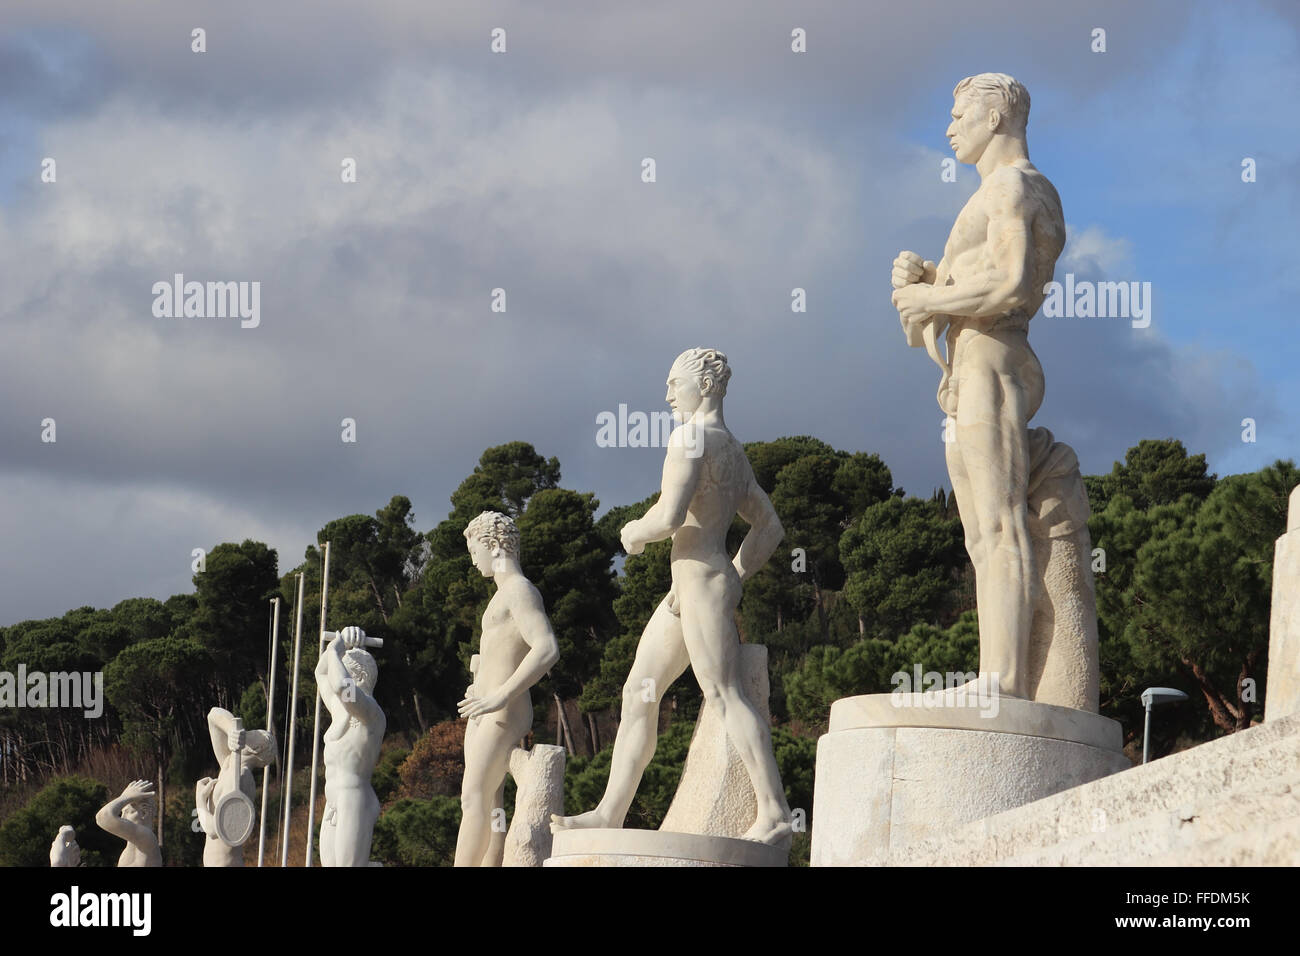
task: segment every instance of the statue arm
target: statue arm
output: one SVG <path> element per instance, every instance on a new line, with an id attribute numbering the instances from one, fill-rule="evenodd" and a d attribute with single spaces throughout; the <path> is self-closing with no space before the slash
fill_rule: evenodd
<path id="1" fill-rule="evenodd" d="M 769 498 L 753 477 L 751 471 L 749 492 L 738 511 L 739 516 L 751 526 L 738 551 L 733 563 L 742 581 L 756 572 L 766 563 L 784 536 L 784 530 Z"/>
<path id="2" fill-rule="evenodd" d="M 947 285 L 933 286 L 924 301 L 930 313 L 985 319 L 991 322 L 1000 316 L 1020 308 L 1033 298 L 1030 287 L 1032 248 L 1029 204 L 1023 176 L 1016 169 L 1006 172 L 989 197 L 988 225 L 985 243 L 984 269 Z"/>
<path id="3" fill-rule="evenodd" d="M 560 655 L 557 641 L 545 612 L 540 594 L 530 582 L 520 580 L 511 587 L 509 607 L 512 619 L 522 639 L 530 650 L 499 690 L 507 700 L 511 700 L 537 683 L 557 662 Z"/>
<path id="4" fill-rule="evenodd" d="M 213 707 L 208 713 L 208 726 L 213 752 L 217 759 L 219 767 L 223 767 L 226 759 L 231 753 L 229 745 L 229 733 L 234 730 L 234 714 L 220 707 Z"/>
<path id="5" fill-rule="evenodd" d="M 124 794 L 102 807 L 96 814 L 96 824 L 102 829 L 136 847 L 147 848 L 151 841 L 157 843 L 152 831 L 145 827 L 122 818 L 122 810 L 135 799 L 131 795 Z"/>
<path id="6" fill-rule="evenodd" d="M 668 538 L 684 524 L 698 482 L 703 459 L 697 446 L 695 454 L 689 454 L 682 436 L 685 429 L 695 427 L 688 424 L 672 432 L 664 464 L 660 498 L 641 519 L 630 522 L 622 531 L 625 547 L 630 543 L 642 545 Z M 703 440 L 697 431 L 695 438 L 697 442 Z"/>
<path id="7" fill-rule="evenodd" d="M 205 834 L 215 834 L 214 808 L 212 798 L 215 789 L 216 781 L 212 778 L 204 777 L 196 783 L 196 800 L 197 818 Z"/>
<path id="8" fill-rule="evenodd" d="M 513 623 L 529 650 L 509 678 L 500 686 L 485 696 L 479 696 L 476 687 L 467 688 L 466 696 L 458 705 L 458 712 L 461 717 L 472 719 L 501 709 L 540 680 L 559 658 L 558 644 L 546 615 L 540 595 L 534 586 L 526 580 L 517 580 L 505 586 L 509 589 L 498 593 L 504 594 Z"/>
<path id="9" fill-rule="evenodd" d="M 342 658 L 344 650 L 341 638 L 335 637 L 328 644 L 320 656 L 314 673 L 316 682 L 323 698 L 331 701 L 338 697 L 340 688 L 348 677 Z"/>

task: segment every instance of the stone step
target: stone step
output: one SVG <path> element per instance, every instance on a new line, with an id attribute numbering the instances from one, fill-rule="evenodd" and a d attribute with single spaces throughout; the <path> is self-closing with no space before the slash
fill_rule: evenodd
<path id="1" fill-rule="evenodd" d="M 905 865 L 1116 865 L 1139 863 L 1154 865 L 1187 865 L 1193 859 L 1249 859 L 1300 864 L 1300 833 L 1294 823 L 1300 816 L 1300 714 L 1272 721 L 960 827 L 944 837 L 931 838 L 897 849 L 890 863 Z"/>

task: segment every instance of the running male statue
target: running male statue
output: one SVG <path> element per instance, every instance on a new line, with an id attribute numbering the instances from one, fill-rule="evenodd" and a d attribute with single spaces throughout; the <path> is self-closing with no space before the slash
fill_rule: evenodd
<path id="1" fill-rule="evenodd" d="M 660 499 L 645 515 L 622 528 L 622 544 L 629 555 L 641 554 L 646 544 L 672 537 L 672 588 L 652 615 L 639 642 L 633 668 L 623 690 L 623 704 L 606 792 L 596 809 L 571 817 L 553 816 L 552 829 L 622 827 L 643 773 L 655 751 L 660 698 L 690 664 L 706 699 L 720 712 L 728 737 L 743 761 L 757 796 L 757 816 L 744 838 L 775 845 L 791 834 L 791 817 L 779 776 L 768 728 L 742 690 L 737 664 L 739 641 L 734 619 L 744 580 L 763 566 L 785 534 L 767 496 L 758 485 L 741 444 L 730 434 L 723 417 L 723 402 L 731 372 L 724 354 L 714 349 L 695 348 L 681 353 L 670 370 L 666 397 L 680 426 L 672 432 L 666 455 Z M 726 533 L 737 514 L 751 526 L 733 561 L 726 552 Z"/>
<path id="2" fill-rule="evenodd" d="M 504 826 L 493 827 L 494 815 L 504 824 L 503 791 L 512 752 L 530 731 L 534 716 L 529 690 L 559 659 L 559 649 L 539 592 L 523 574 L 519 562 L 519 532 L 511 517 L 495 512 L 484 512 L 470 522 L 464 532 L 472 561 L 482 575 L 493 579 L 497 589 L 484 612 L 478 659 L 473 680 L 458 708 L 460 716 L 468 719 L 464 741 L 465 765 L 461 794 L 462 812 L 454 866 L 501 866 L 506 832 Z"/>
<path id="3" fill-rule="evenodd" d="M 984 73 L 957 83 L 947 136 L 959 162 L 975 165 L 982 182 L 956 219 L 939 264 L 902 251 L 892 265 L 893 302 L 910 346 L 924 347 L 943 370 L 937 400 L 947 416 L 944 452 L 976 578 L 980 639 L 980 678 L 995 678 L 1001 695 L 1053 701 L 1096 710 L 1096 630 L 1090 567 L 1079 567 L 1079 549 L 1087 555 L 1087 505 L 1074 453 L 1043 428 L 1027 429 L 1044 396 L 1044 373 L 1026 335 L 1030 321 L 1040 307 L 1066 238 L 1061 200 L 1052 184 L 1029 160 L 1025 133 L 1031 98 L 1023 85 L 1006 74 Z M 1037 634 L 1034 615 L 1041 601 L 1057 609 L 1056 638 L 1049 608 L 1044 605 Z M 1044 582 L 1045 564 L 1060 561 L 1063 571 Z M 947 360 L 938 353 L 937 339 L 946 332 Z"/>

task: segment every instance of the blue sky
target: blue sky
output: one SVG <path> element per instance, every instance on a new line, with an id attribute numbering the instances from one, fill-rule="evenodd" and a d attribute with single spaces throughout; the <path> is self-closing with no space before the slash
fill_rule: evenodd
<path id="1" fill-rule="evenodd" d="M 735 368 L 727 419 L 742 441 L 812 433 L 841 448 L 879 452 L 911 494 L 946 485 L 932 363 L 903 344 L 887 290 L 890 259 L 904 247 L 937 259 L 953 219 L 978 182 L 970 166 L 941 182 L 952 85 L 970 72 L 1008 71 L 1031 90 L 1030 156 L 1060 191 L 1071 235 L 1057 275 L 1152 283 L 1154 322 L 1140 331 L 1121 319 L 1034 319 L 1030 337 L 1047 373 L 1047 398 L 1035 421 L 1077 449 L 1085 472 L 1105 471 L 1141 438 L 1178 437 L 1225 475 L 1298 455 L 1295 323 L 1299 159 L 1300 11 L 1293 3 L 1102 2 L 1052 13 L 1019 0 L 894 6 L 836 3 L 519 4 L 317 3 L 311 16 L 244 0 L 172 6 L 47 1 L 10 3 L 0 15 L 0 342 L 0 538 L 0 623 L 190 590 L 190 550 L 249 537 L 269 542 L 288 569 L 326 521 L 409 495 L 421 530 L 433 526 L 485 447 L 518 438 L 561 460 L 566 486 L 595 491 L 605 508 L 655 491 L 661 452 L 596 446 L 596 414 L 619 408 L 662 411 L 664 373 L 681 348 L 708 343 L 729 353 Z M 151 283 L 173 276 L 262 282 L 262 325 L 153 318 Z M 507 27 L 508 53 L 488 52 L 490 28 Z M 341 157 L 358 158 L 358 183 L 339 182 Z M 358 419 L 357 445 L 339 442 L 341 417 Z M 789 52 L 791 27 L 808 30 L 808 53 Z M 58 183 L 39 183 L 42 157 L 57 158 Z M 208 29 L 208 53 L 190 52 L 190 28 Z M 809 313 L 789 312 L 792 287 L 807 289 Z M 38 441 L 44 416 L 58 421 L 58 443 Z M 508 313 L 488 309 L 494 287 L 507 288 Z M 642 157 L 656 158 L 658 182 L 640 182 Z M 1095 26 L 1107 29 L 1107 52 L 1089 50 Z M 1258 162 L 1257 182 L 1240 181 L 1245 156 Z M 1257 420 L 1258 441 L 1240 441 L 1245 417 Z"/>

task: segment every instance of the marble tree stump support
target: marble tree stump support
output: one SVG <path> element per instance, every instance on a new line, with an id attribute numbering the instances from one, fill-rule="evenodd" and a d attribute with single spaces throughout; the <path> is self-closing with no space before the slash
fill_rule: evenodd
<path id="1" fill-rule="evenodd" d="M 506 836 L 502 865 L 508 867 L 540 867 L 551 854 L 552 842 L 550 823 L 552 816 L 563 812 L 563 790 L 566 752 L 562 746 L 538 744 L 529 749 L 516 747 L 510 754 L 509 771 L 517 786 L 514 809 Z"/>

